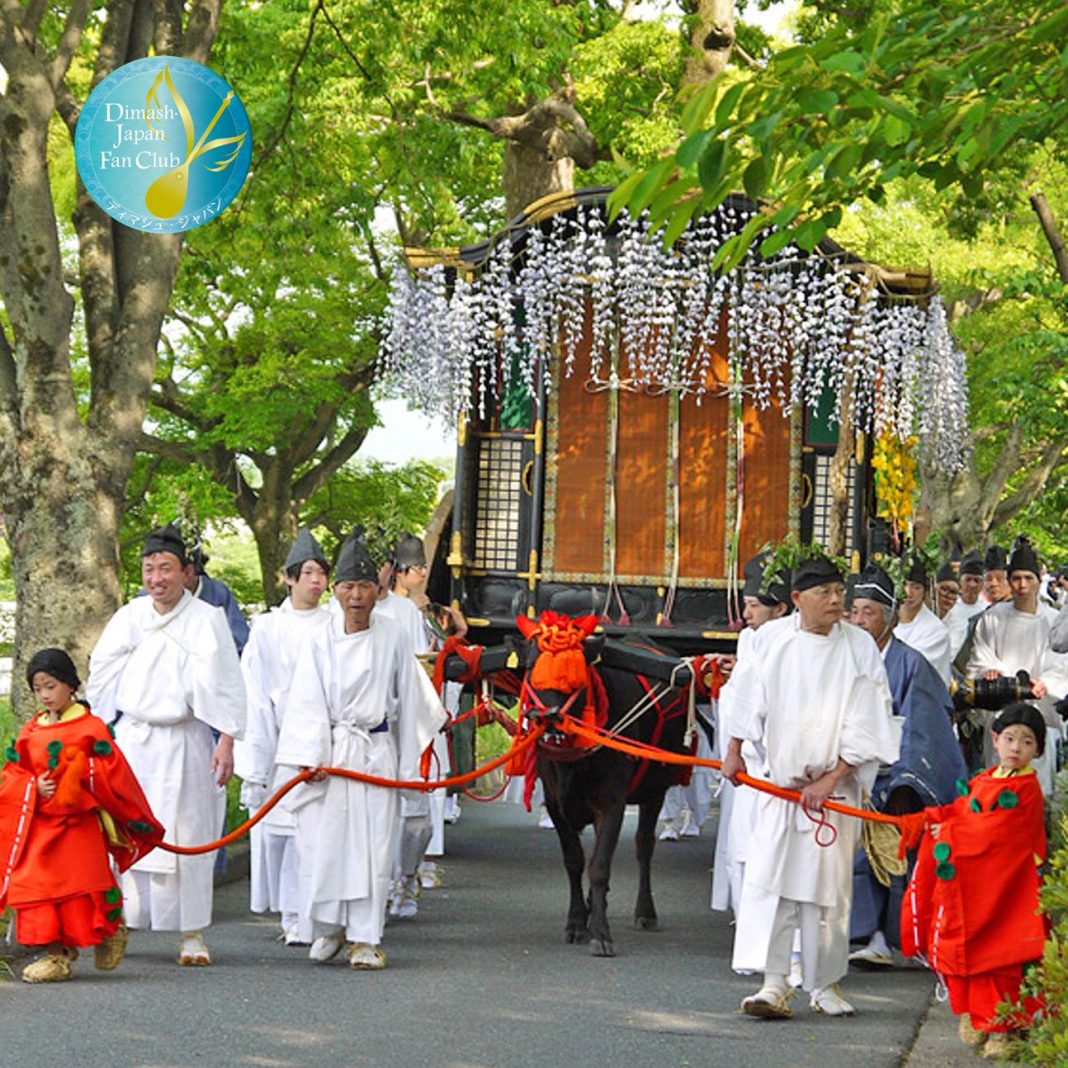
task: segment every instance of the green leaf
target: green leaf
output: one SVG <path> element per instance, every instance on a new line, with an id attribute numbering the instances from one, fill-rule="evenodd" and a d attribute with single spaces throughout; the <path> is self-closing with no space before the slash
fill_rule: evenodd
<path id="1" fill-rule="evenodd" d="M 713 260 L 713 267 L 728 271 L 734 268 L 742 260 L 756 235 L 770 224 L 766 216 L 758 212 L 749 221 L 740 233 L 731 238 L 721 246 Z"/>
<path id="2" fill-rule="evenodd" d="M 828 178 L 838 178 L 850 175 L 859 161 L 864 150 L 864 145 L 854 142 L 849 142 L 842 146 L 829 161 L 825 169 L 825 173 Z"/>
<path id="3" fill-rule="evenodd" d="M 792 204 L 785 204 L 771 217 L 771 224 L 780 227 L 787 227 L 796 217 L 799 213 L 799 206 Z"/>
<path id="4" fill-rule="evenodd" d="M 772 56 L 769 65 L 784 73 L 792 71 L 807 59 L 811 51 L 805 46 L 795 46 L 776 53 Z"/>
<path id="5" fill-rule="evenodd" d="M 716 80 L 712 80 L 695 92 L 686 103 L 683 109 L 680 121 L 681 126 L 684 132 L 689 135 L 698 130 L 705 121 L 718 91 L 719 86 Z"/>
<path id="6" fill-rule="evenodd" d="M 743 174 L 743 186 L 747 195 L 754 200 L 759 198 L 766 189 L 769 177 L 767 162 L 763 156 L 757 156 L 747 165 Z"/>
<path id="7" fill-rule="evenodd" d="M 652 224 L 657 225 L 680 201 L 683 195 L 698 186 L 693 177 L 687 174 L 671 182 L 655 196 L 649 207 Z"/>
<path id="8" fill-rule="evenodd" d="M 687 137 L 676 151 L 676 158 L 680 166 L 687 168 L 691 168 L 695 166 L 709 143 L 715 136 L 715 132 L 711 130 L 702 130 Z"/>
<path id="9" fill-rule="evenodd" d="M 782 118 L 782 111 L 777 111 L 768 114 L 748 125 L 745 132 L 755 141 L 760 142 L 765 140 Z"/>
<path id="10" fill-rule="evenodd" d="M 900 119 L 894 114 L 889 114 L 883 124 L 883 136 L 887 144 L 895 147 L 906 143 L 911 133 L 911 127 L 909 123 Z"/>
<path id="11" fill-rule="evenodd" d="M 619 183 L 606 200 L 609 211 L 609 218 L 613 220 L 617 217 L 620 211 L 627 207 L 628 203 L 636 188 L 645 175 L 645 170 L 638 170 Z"/>
<path id="12" fill-rule="evenodd" d="M 658 162 L 641 174 L 638 182 L 627 202 L 627 206 L 631 214 L 636 217 L 646 208 L 653 198 L 663 181 L 675 166 L 675 160 L 669 157 Z"/>
<path id="13" fill-rule="evenodd" d="M 839 97 L 837 93 L 829 89 L 807 89 L 798 93 L 797 100 L 800 109 L 807 114 L 829 114 L 838 103 Z"/>
<path id="14" fill-rule="evenodd" d="M 698 162 L 698 173 L 702 186 L 706 189 L 712 189 L 719 182 L 724 170 L 727 146 L 725 141 L 721 139 L 710 143 Z"/>
<path id="15" fill-rule="evenodd" d="M 879 107 L 881 99 L 879 95 L 875 90 L 869 88 L 859 90 L 849 95 L 846 99 L 846 103 L 851 107 L 860 109 L 863 108 L 870 108 L 874 109 Z"/>
<path id="16" fill-rule="evenodd" d="M 664 231 L 664 244 L 669 247 L 676 242 L 688 225 L 693 216 L 701 204 L 700 198 L 694 197 L 679 204 L 672 214 L 669 222 Z"/>
<path id="17" fill-rule="evenodd" d="M 956 160 L 959 167 L 966 168 L 970 160 L 979 152 L 980 146 L 978 140 L 972 137 L 965 142 L 956 154 Z"/>
<path id="18" fill-rule="evenodd" d="M 917 117 L 906 107 L 889 97 L 876 94 L 877 106 L 887 113 L 908 124 L 914 123 Z"/>
<path id="19" fill-rule="evenodd" d="M 794 240 L 803 250 L 812 251 L 826 233 L 826 224 L 822 218 L 809 219 L 800 224 L 794 232 Z"/>
<path id="20" fill-rule="evenodd" d="M 764 239 L 760 247 L 760 252 L 763 257 L 769 258 L 779 251 L 792 241 L 793 237 L 792 231 L 785 229 L 779 229 Z"/>
<path id="21" fill-rule="evenodd" d="M 834 71 L 841 71 L 858 74 L 864 70 L 866 63 L 864 57 L 859 53 L 850 50 L 837 53 L 820 61 L 818 65 L 825 70 Z"/>
<path id="22" fill-rule="evenodd" d="M 716 106 L 715 119 L 716 129 L 722 129 L 728 125 L 735 107 L 748 84 L 739 82 L 729 88 Z"/>

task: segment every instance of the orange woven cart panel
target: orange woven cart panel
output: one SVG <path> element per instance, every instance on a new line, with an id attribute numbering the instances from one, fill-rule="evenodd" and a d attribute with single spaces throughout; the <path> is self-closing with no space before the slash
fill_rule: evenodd
<path id="1" fill-rule="evenodd" d="M 555 534 L 554 571 L 562 572 L 604 574 L 604 532 L 606 501 L 608 392 L 590 393 L 585 388 L 589 364 L 589 332 L 585 331 L 575 360 L 576 370 L 569 378 L 560 373 L 556 396 L 549 402 L 557 405 L 558 419 L 555 516 L 551 517 Z"/>
<path id="2" fill-rule="evenodd" d="M 725 499 L 728 444 L 729 400 L 725 397 L 705 395 L 699 405 L 695 396 L 689 395 L 681 400 L 679 439 L 680 456 L 679 541 L 681 578 L 722 578 L 725 571 Z M 713 353 L 710 390 L 714 391 L 728 381 L 728 363 L 718 347 Z"/>
<path id="3" fill-rule="evenodd" d="M 619 396 L 618 456 L 617 467 L 617 575 L 661 578 L 669 568 L 665 558 L 669 432 L 668 422 L 669 404 L 666 396 L 654 397 L 622 391 Z"/>
<path id="4" fill-rule="evenodd" d="M 766 542 L 777 542 L 786 536 L 789 526 L 791 447 L 791 421 L 783 415 L 781 405 L 775 400 L 767 409 L 759 410 L 747 400 L 743 406 L 744 440 L 744 483 L 740 503 L 743 509 L 739 546 L 739 560 L 743 562 L 756 554 Z"/>

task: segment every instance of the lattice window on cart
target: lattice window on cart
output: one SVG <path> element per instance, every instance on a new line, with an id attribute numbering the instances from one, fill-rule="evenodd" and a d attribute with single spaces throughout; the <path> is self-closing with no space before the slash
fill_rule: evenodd
<path id="1" fill-rule="evenodd" d="M 819 453 L 816 458 L 813 504 L 813 541 L 825 547 L 829 542 L 830 513 L 832 498 L 829 482 L 829 474 L 833 456 Z M 846 527 L 845 557 L 850 558 L 854 547 L 853 526 L 855 507 L 854 493 L 855 477 L 855 464 L 851 462 L 847 470 L 847 491 L 848 503 Z"/>
<path id="2" fill-rule="evenodd" d="M 516 571 L 519 536 L 523 441 L 504 438 L 489 438 L 479 441 L 476 513 L 474 539 L 473 565 L 480 568 Z"/>

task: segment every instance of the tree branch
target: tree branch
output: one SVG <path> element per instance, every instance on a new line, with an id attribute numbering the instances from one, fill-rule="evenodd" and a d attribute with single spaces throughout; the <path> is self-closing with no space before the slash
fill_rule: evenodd
<path id="1" fill-rule="evenodd" d="M 52 62 L 50 76 L 51 83 L 54 89 L 59 87 L 63 81 L 80 41 L 85 21 L 92 7 L 92 0 L 75 0 L 71 7 Z"/>
<path id="2" fill-rule="evenodd" d="M 494 125 L 495 120 L 486 120 L 469 114 L 465 112 L 449 111 L 443 113 L 443 117 L 454 122 L 491 132 L 500 137 Z"/>
<path id="3" fill-rule="evenodd" d="M 154 0 L 155 20 L 153 38 L 156 55 L 184 55 L 182 24 L 183 0 Z"/>
<path id="4" fill-rule="evenodd" d="M 982 481 L 980 492 L 980 510 L 983 516 L 984 528 L 989 529 L 993 524 L 993 519 L 1007 483 L 1018 467 L 1023 435 L 1022 426 L 1018 423 L 1013 423 L 1009 426 L 1005 443 L 1000 451 L 990 472 Z"/>
<path id="5" fill-rule="evenodd" d="M 190 9 L 186 21 L 184 33 L 182 37 L 182 55 L 206 65 L 217 34 L 222 4 L 222 0 L 195 0 Z"/>
<path id="6" fill-rule="evenodd" d="M 1042 492 L 1054 471 L 1068 459 L 1068 436 L 1049 443 L 1042 452 L 1041 457 L 1016 490 L 998 503 L 994 511 L 992 525 L 996 526 L 1008 521 L 1029 504 Z"/>
<path id="7" fill-rule="evenodd" d="M 1053 214 L 1043 193 L 1037 192 L 1029 198 L 1033 209 L 1036 213 L 1045 236 L 1052 250 L 1057 267 L 1061 282 L 1068 285 L 1068 249 L 1060 232 Z"/>
<path id="8" fill-rule="evenodd" d="M 352 427 L 339 441 L 313 468 L 297 479 L 293 486 L 293 496 L 296 501 L 304 502 L 338 471 L 343 464 L 357 451 L 369 432 L 370 427 Z"/>
<path id="9" fill-rule="evenodd" d="M 161 438 L 142 432 L 138 446 L 139 451 L 174 460 L 187 466 L 196 464 L 199 458 L 195 449 L 189 444 Z"/>
<path id="10" fill-rule="evenodd" d="M 301 49 L 291 69 L 287 80 L 288 86 L 286 108 L 282 121 L 274 136 L 259 154 L 252 166 L 253 171 L 259 168 L 274 152 L 284 137 L 294 110 L 294 101 L 298 74 L 310 48 L 313 39 L 316 19 L 320 13 L 326 13 L 322 0 L 318 0 L 311 12 L 307 33 Z"/>
<path id="11" fill-rule="evenodd" d="M 22 23 L 22 30 L 30 37 L 36 37 L 41 19 L 48 9 L 48 0 L 30 0 L 26 8 Z"/>
<path id="12" fill-rule="evenodd" d="M 183 400 L 173 379 L 169 377 L 156 384 L 150 395 L 150 402 L 172 415 L 182 420 L 201 433 L 208 433 L 218 426 L 220 419 L 207 419 L 194 412 Z"/>

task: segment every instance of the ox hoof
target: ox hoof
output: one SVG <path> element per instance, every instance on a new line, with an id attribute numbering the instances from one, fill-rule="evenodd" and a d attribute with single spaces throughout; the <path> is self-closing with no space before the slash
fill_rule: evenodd
<path id="1" fill-rule="evenodd" d="M 591 939 L 591 935 L 588 929 L 582 928 L 568 928 L 565 933 L 566 942 L 569 944 L 579 944 L 584 945 L 589 943 Z"/>
<path id="2" fill-rule="evenodd" d="M 591 939 L 590 943 L 591 955 L 598 957 L 613 957 L 616 955 L 613 943 L 609 939 Z"/>
<path id="3" fill-rule="evenodd" d="M 657 918 L 655 916 L 651 917 L 647 916 L 637 916 L 634 922 L 636 928 L 649 931 L 656 931 L 660 930 Z"/>

